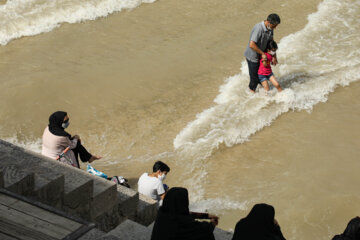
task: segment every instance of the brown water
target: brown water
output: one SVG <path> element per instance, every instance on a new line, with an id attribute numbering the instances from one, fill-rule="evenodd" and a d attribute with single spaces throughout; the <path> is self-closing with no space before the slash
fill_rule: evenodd
<path id="1" fill-rule="evenodd" d="M 213 149 L 210 157 L 202 159 L 203 152 L 191 153 L 174 149 L 173 141 L 188 123 L 196 119 L 196 115 L 213 106 L 220 87 L 226 78 L 239 73 L 250 31 L 254 24 L 262 20 L 271 12 L 277 12 L 283 20 L 275 32 L 275 38 L 278 42 L 284 37 L 305 27 L 309 13 L 316 12 L 319 1 L 254 1 L 182 0 L 160 0 L 154 3 L 142 5 L 136 9 L 113 14 L 108 17 L 76 24 L 65 24 L 51 32 L 15 40 L 0 48 L 1 95 L 0 110 L 0 137 L 38 151 L 40 144 L 39 140 L 49 115 L 56 110 L 64 110 L 69 113 L 71 124 L 69 132 L 80 135 L 91 152 L 105 156 L 92 166 L 110 175 L 124 175 L 134 184 L 143 172 L 150 171 L 153 163 L 159 159 L 167 163 L 172 169 L 165 182 L 171 186 L 186 186 L 189 190 L 193 208 L 213 212 L 220 216 L 220 227 L 231 230 L 240 218 L 244 217 L 255 203 L 264 202 L 274 205 L 277 218 L 287 239 L 329 239 L 336 233 L 342 232 L 349 220 L 360 213 L 358 184 L 360 164 L 359 157 L 360 83 L 356 82 L 344 87 L 337 87 L 326 102 L 315 105 L 312 111 L 291 111 L 283 114 L 268 126 L 252 135 L 246 143 L 229 145 L 220 144 L 218 149 Z M 276 107 L 270 104 L 269 111 Z"/>

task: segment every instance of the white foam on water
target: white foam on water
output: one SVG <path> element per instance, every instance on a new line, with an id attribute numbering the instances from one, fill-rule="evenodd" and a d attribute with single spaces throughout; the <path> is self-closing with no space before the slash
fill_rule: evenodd
<path id="1" fill-rule="evenodd" d="M 228 78 L 219 90 L 219 95 L 214 99 L 215 105 L 198 114 L 195 120 L 189 123 L 176 137 L 173 142 L 174 148 L 186 156 L 195 159 L 204 159 L 210 156 L 214 150 L 218 148 L 221 143 L 229 147 L 247 141 L 251 135 L 269 125 L 280 115 L 291 110 L 304 110 L 311 111 L 314 105 L 320 102 L 326 102 L 329 93 L 334 91 L 337 86 L 344 86 L 360 79 L 358 73 L 360 69 L 360 44 L 358 40 L 360 36 L 360 21 L 357 17 L 360 13 L 360 1 L 348 0 L 344 1 L 326 0 L 318 6 L 318 11 L 308 17 L 309 22 L 303 29 L 282 39 L 279 44 L 278 56 L 280 64 L 273 69 L 281 85 L 286 89 L 282 92 L 277 94 L 276 89 L 272 89 L 269 94 L 265 94 L 260 86 L 256 94 L 251 94 L 248 89 L 249 79 L 247 65 L 244 60 L 240 74 Z"/>
<path id="2" fill-rule="evenodd" d="M 281 39 L 277 53 L 280 65 L 272 69 L 285 90 L 279 93 L 273 88 L 267 95 L 262 88 L 258 87 L 257 93 L 253 94 L 248 90 L 249 79 L 247 64 L 244 60 L 239 74 L 227 78 L 219 90 L 219 94 L 214 100 L 214 105 L 200 113 L 177 135 L 173 142 L 175 150 L 179 155 L 182 161 L 190 161 L 188 172 L 190 176 L 196 175 L 198 177 L 192 179 L 191 189 L 197 200 L 202 200 L 205 192 L 201 189 L 206 176 L 206 160 L 221 144 L 229 147 L 248 141 L 250 136 L 272 123 L 281 114 L 291 111 L 311 110 L 318 103 L 327 101 L 329 93 L 333 92 L 338 86 L 346 86 L 355 81 L 359 81 L 360 63 L 360 27 L 360 0 L 339 1 L 335 0 L 324 0 L 318 7 L 318 11 L 308 16 L 308 23 L 302 30 Z"/>
<path id="3" fill-rule="evenodd" d="M 64 23 L 76 23 L 88 20 L 94 20 L 100 17 L 104 17 L 112 13 L 127 9 L 132 9 L 137 7 L 143 3 L 152 3 L 157 0 L 72 0 L 8 0 L 4 5 L 0 5 L 0 22 L 2 23 L 0 26 L 0 44 L 5 45 L 12 40 L 25 36 L 31 36 L 50 31 Z"/>
<path id="4" fill-rule="evenodd" d="M 4 138 L 3 140 L 11 143 L 18 146 L 28 150 L 30 150 L 34 152 L 41 153 L 42 144 L 42 140 L 40 138 L 33 140 L 35 139 L 24 139 L 20 140 L 15 136 L 13 137 Z"/>

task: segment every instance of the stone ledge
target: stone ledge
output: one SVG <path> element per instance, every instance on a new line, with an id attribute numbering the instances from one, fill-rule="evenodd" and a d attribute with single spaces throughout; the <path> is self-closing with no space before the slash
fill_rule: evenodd
<path id="1" fill-rule="evenodd" d="M 142 194 L 139 194 L 139 202 L 137 207 L 137 211 L 135 219 L 131 219 L 145 226 L 147 226 L 151 224 L 155 219 L 157 214 L 158 206 L 158 205 L 157 201 L 153 200 L 153 199 Z"/>
<path id="2" fill-rule="evenodd" d="M 231 240 L 233 236 L 233 233 L 228 231 L 223 230 L 219 228 L 215 228 L 214 231 L 215 240 Z"/>
<path id="3" fill-rule="evenodd" d="M 149 235 L 149 230 L 144 226 L 135 222 L 130 220 L 126 220 L 126 221 L 122 223 L 102 238 L 101 237 L 102 240 L 107 239 L 107 237 L 113 236 L 119 239 L 120 240 L 147 240 Z"/>
<path id="4" fill-rule="evenodd" d="M 35 173 L 29 173 L 24 171 L 19 167 L 14 164 L 6 164 L 6 162 L 2 161 L 1 160 L 0 170 L 2 170 L 3 174 L 3 182 L 4 188 L 10 191 L 21 195 L 25 195 L 27 196 L 31 194 L 34 190 Z"/>
<path id="5" fill-rule="evenodd" d="M 122 216 L 127 216 L 125 217 L 134 219 L 136 216 L 137 208 L 139 201 L 139 194 L 138 192 L 123 186 L 119 185 L 117 185 L 117 198 L 119 206 L 119 214 Z"/>
<path id="6" fill-rule="evenodd" d="M 82 240 L 91 240 L 98 239 L 105 235 L 106 233 L 98 229 L 95 228 L 91 230 L 79 238 L 77 239 Z"/>

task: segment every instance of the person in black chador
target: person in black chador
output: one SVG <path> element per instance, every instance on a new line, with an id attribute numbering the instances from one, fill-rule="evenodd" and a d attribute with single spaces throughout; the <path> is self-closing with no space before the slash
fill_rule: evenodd
<path id="1" fill-rule="evenodd" d="M 253 207 L 248 216 L 240 220 L 236 225 L 234 233 L 232 240 L 285 240 L 285 239 L 281 232 L 280 227 L 275 219 L 275 212 L 274 208 L 270 205 L 262 203 L 263 204 L 257 204 Z"/>
<path id="2" fill-rule="evenodd" d="M 207 213 L 194 213 L 189 211 L 188 191 L 184 188 L 174 187 L 176 188 L 171 188 L 165 196 L 163 203 L 159 210 L 152 232 L 151 240 L 215 240 L 213 233 L 213 231 L 218 222 L 218 217 Z M 196 221 L 195 218 L 206 219 L 210 219 L 210 222 L 203 221 L 203 222 Z"/>
<path id="3" fill-rule="evenodd" d="M 77 135 L 72 136 L 64 130 L 70 125 L 69 117 L 66 112 L 61 111 L 57 111 L 52 114 L 49 118 L 49 125 L 45 128 L 42 139 L 42 155 L 46 156 L 67 164 L 71 165 L 75 167 L 80 168 L 78 157 L 79 155 L 82 162 L 88 162 L 90 163 L 101 158 L 100 156 L 93 155 L 89 153 L 81 143 L 80 137 Z"/>
<path id="4" fill-rule="evenodd" d="M 335 237 L 331 240 L 360 240 L 360 217 L 358 216 L 352 219 L 351 219 L 346 228 L 343 234 L 334 236 Z"/>

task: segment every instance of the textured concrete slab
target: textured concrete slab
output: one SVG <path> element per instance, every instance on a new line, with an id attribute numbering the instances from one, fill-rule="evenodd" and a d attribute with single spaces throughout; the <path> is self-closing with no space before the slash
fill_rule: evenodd
<path id="1" fill-rule="evenodd" d="M 81 224 L 77 222 L 70 219 L 65 218 L 56 214 L 43 209 L 32 205 L 28 203 L 12 197 L 8 196 L 4 194 L 0 194 L 0 204 L 1 206 L 5 206 L 10 209 L 13 209 L 20 212 L 25 213 L 35 218 L 41 219 L 45 219 L 47 222 L 51 224 L 59 227 L 70 233 L 71 232 L 77 230 L 81 225 Z"/>
<path id="2" fill-rule="evenodd" d="M 155 219 L 157 214 L 158 206 L 158 202 L 142 194 L 139 194 L 139 202 L 137 207 L 137 211 L 135 219 L 131 219 L 145 226 L 147 226 L 151 224 Z"/>
<path id="3" fill-rule="evenodd" d="M 0 232 L 0 239 L 3 240 L 19 240 L 17 238 L 9 236 L 9 235 L 4 234 Z"/>
<path id="4" fill-rule="evenodd" d="M 119 185 L 117 185 L 117 196 L 119 207 L 119 214 L 122 216 L 126 216 L 129 218 L 133 219 L 136 217 L 138 202 L 139 204 L 139 194 L 138 192 L 126 187 Z"/>
<path id="5" fill-rule="evenodd" d="M 78 229 L 81 225 L 81 224 L 67 218 L 58 215 L 33 205 L 28 203 L 6 195 L 4 194 L 0 194 L 0 212 L 2 213 L 0 216 L 0 233 L 19 239 L 61 239 L 67 236 L 72 232 Z"/>
<path id="6" fill-rule="evenodd" d="M 0 160 L 0 169 L 3 173 L 3 182 L 4 188 L 12 192 L 17 193 L 23 195 L 29 195 L 33 192 L 34 188 L 34 180 L 35 176 L 34 173 L 28 173 L 24 171 L 19 167 L 17 165 L 11 164 L 4 164 L 5 162 Z"/>
<path id="7" fill-rule="evenodd" d="M 64 192 L 64 187 L 65 177 L 61 174 L 50 172 L 46 175 L 50 175 L 49 176 L 44 178 L 44 174 L 39 175 L 35 173 L 35 188 L 33 193 L 31 197 L 35 198 L 41 202 L 54 207 L 61 208 Z"/>
<path id="8" fill-rule="evenodd" d="M 57 175 L 64 175 L 64 183 L 63 187 L 64 195 L 63 199 L 64 201 L 63 210 L 78 213 L 78 215 L 88 220 L 90 219 L 90 202 L 93 195 L 93 181 L 85 176 L 83 171 L 67 165 L 58 162 L 54 160 L 33 152 L 0 140 L 0 162 L 3 162 L 3 158 L 10 158 L 13 164 L 21 167 L 25 171 L 32 172 L 36 172 L 38 182 L 37 183 L 37 190 L 39 190 L 54 180 L 49 173 L 56 171 Z M 45 190 L 39 191 L 39 194 L 45 194 L 49 189 L 45 187 Z M 62 191 L 62 187 L 58 189 Z"/>
<path id="9" fill-rule="evenodd" d="M 93 194 L 91 198 L 91 219 L 95 219 L 99 216 L 111 209 L 117 204 L 117 188 L 116 184 L 103 178 L 99 177 L 83 171 L 83 174 L 88 178 L 93 180 Z"/>
<path id="10" fill-rule="evenodd" d="M 62 200 L 64 189 L 64 176 L 60 173 L 59 173 L 54 169 L 45 168 L 40 165 L 34 165 L 30 166 L 22 159 L 18 159 L 13 156 L 9 156 L 5 154 L 0 156 L 1 165 L 14 165 L 21 169 L 25 173 L 30 173 L 28 174 L 36 173 L 34 176 L 34 188 L 30 195 L 40 201 L 49 205 L 54 206 L 60 205 Z"/>
<path id="11" fill-rule="evenodd" d="M 3 168 L 15 168 L 9 172 L 14 172 L 16 167 L 25 171 L 22 174 L 33 173 L 37 173 L 33 177 L 33 189 L 31 196 L 38 200 L 45 199 L 46 204 L 54 206 L 68 213 L 79 216 L 85 220 L 94 221 L 100 230 L 107 232 L 129 218 L 147 226 L 155 220 L 157 212 L 157 202 L 133 190 L 87 173 L 84 171 L 43 156 L 41 155 L 3 141 L 0 138 L 0 175 Z M 115 236 L 109 234 L 107 238 L 119 239 Z M 6 185 L 7 181 L 4 178 L 3 184 Z M 17 178 L 11 177 L 12 181 Z M 151 235 L 151 230 L 147 229 Z M 1 174 L 0 176 L 0 185 L 1 183 Z M 20 176 L 21 174 L 13 174 Z M 3 172 L 5 177 L 5 170 Z"/>
<path id="12" fill-rule="evenodd" d="M 219 228 L 215 228 L 214 231 L 214 235 L 216 240 L 231 240 L 233 235 L 233 232 L 229 232 L 221 229 Z"/>
<path id="13" fill-rule="evenodd" d="M 108 233 L 105 237 L 112 236 L 114 236 L 121 240 L 147 240 L 149 235 L 149 230 L 144 226 L 135 222 L 130 220 L 126 220 L 126 221 L 122 223 L 117 227 L 113 230 Z"/>
<path id="14" fill-rule="evenodd" d="M 1 163 L 3 158 L 11 158 L 14 165 L 20 166 L 25 170 L 31 172 L 36 172 L 38 182 L 37 189 L 39 195 L 45 195 L 49 192 L 54 192 L 51 186 L 57 185 L 52 181 L 56 180 L 61 183 L 60 175 L 64 175 L 63 200 L 63 204 L 61 209 L 78 215 L 87 220 L 90 220 L 90 202 L 93 195 L 93 180 L 84 175 L 82 170 L 60 163 L 54 160 L 33 152 L 0 140 L 0 153 Z M 56 195 L 61 196 L 62 187 L 59 187 L 60 192 Z M 50 173 L 55 171 L 57 172 L 54 177 Z"/>
<path id="15" fill-rule="evenodd" d="M 106 233 L 96 228 L 95 228 L 91 230 L 84 235 L 79 238 L 79 240 L 91 240 L 98 239 L 105 235 L 106 235 Z"/>

